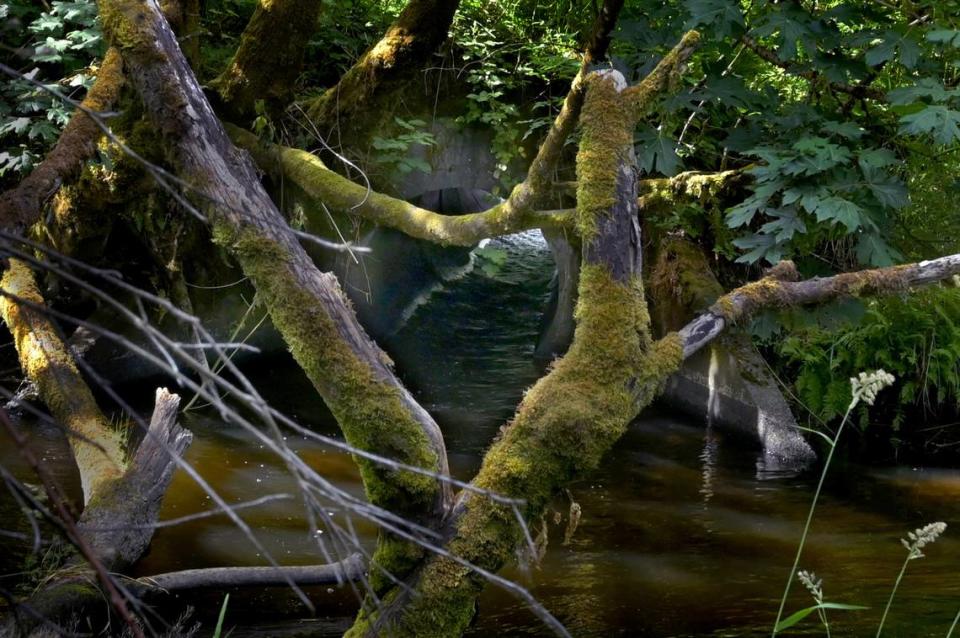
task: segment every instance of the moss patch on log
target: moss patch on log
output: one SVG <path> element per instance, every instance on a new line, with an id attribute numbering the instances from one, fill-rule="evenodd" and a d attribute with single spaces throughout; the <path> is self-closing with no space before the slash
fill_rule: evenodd
<path id="1" fill-rule="evenodd" d="M 44 302 L 30 267 L 20 260 L 12 259 L 0 282 L 4 295 L 0 299 L 0 312 L 14 338 L 14 342 L 23 372 L 37 384 L 39 395 L 57 422 L 66 428 L 68 439 L 80 474 L 85 504 L 106 483 L 120 476 L 126 467 L 122 434 L 114 429 L 98 407 L 89 388 L 81 376 L 71 354 L 51 321 L 42 311 Z"/>

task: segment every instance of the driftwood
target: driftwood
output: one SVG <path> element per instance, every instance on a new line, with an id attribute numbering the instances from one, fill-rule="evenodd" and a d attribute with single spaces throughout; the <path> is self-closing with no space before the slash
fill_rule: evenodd
<path id="1" fill-rule="evenodd" d="M 298 566 L 282 566 L 228 567 L 182 570 L 140 578 L 136 580 L 138 593 L 149 593 L 156 590 L 171 591 L 206 588 L 255 587 L 286 587 L 293 583 L 304 586 L 328 584 L 338 584 L 348 581 L 360 580 L 365 572 L 365 565 L 361 555 L 355 554 L 338 562 L 329 564 Z"/>
<path id="2" fill-rule="evenodd" d="M 156 522 L 161 504 L 176 466 L 171 454 L 181 456 L 192 440 L 192 434 L 175 423 L 181 398 L 160 387 L 156 392 L 154 410 L 145 436 L 133 455 L 121 480 L 114 481 L 96 494 L 78 521 L 78 527 L 104 562 L 119 570 L 133 564 L 146 550 L 153 535 L 152 524 Z"/>

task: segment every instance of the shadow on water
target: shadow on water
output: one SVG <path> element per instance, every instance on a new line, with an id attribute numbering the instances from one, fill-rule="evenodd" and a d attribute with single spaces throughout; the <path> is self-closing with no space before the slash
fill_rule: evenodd
<path id="1" fill-rule="evenodd" d="M 504 574 L 525 585 L 578 636 L 766 636 L 769 632 L 817 476 L 768 475 L 757 472 L 757 454 L 750 445 L 659 408 L 642 415 L 589 479 L 570 487 L 583 517 L 569 544 L 563 545 L 570 501 L 560 498 L 546 517 L 549 543 L 544 562 L 528 571 L 510 567 Z M 476 470 L 483 449 L 538 373 L 531 360 L 539 309 L 546 294 L 549 258 L 533 239 L 520 237 L 493 244 L 495 267 L 478 264 L 460 280 L 434 292 L 387 345 L 411 384 L 445 429 L 454 474 L 467 479 Z M 871 636 L 905 554 L 898 540 L 915 527 L 940 519 L 950 524 L 945 536 L 926 550 L 926 559 L 912 562 L 887 622 L 887 636 L 944 636 L 960 600 L 960 471 L 901 467 L 878 469 L 848 464 L 833 467 L 800 566 L 821 575 L 828 600 L 868 605 L 869 611 L 831 613 L 833 636 Z M 194 412 L 184 422 L 196 435 L 187 457 L 228 501 L 237 502 L 268 493 L 295 493 L 295 485 L 278 460 L 243 433 L 219 422 L 214 415 Z M 308 589 L 319 615 L 308 619 L 293 594 L 282 590 L 232 591 L 226 626 L 235 626 L 232 636 L 335 636 L 349 626 L 357 604 L 349 588 L 323 587 Z M 225 518 L 217 516 L 159 530 L 138 571 L 139 575 L 192 567 L 262 564 L 263 558 Z M 317 561 L 316 530 L 307 530 L 300 503 L 289 499 L 246 511 L 244 517 L 270 552 L 283 563 L 300 564 Z M 287 358 L 258 363 L 250 375 L 273 403 L 316 431 L 335 435 L 336 426 L 299 370 Z M 549 634 L 519 600 L 492 586 L 483 593 L 473 636 L 536 636 Z M 362 488 L 352 459 L 311 441 L 290 436 L 288 443 L 335 484 L 361 496 Z M 176 474 L 160 517 L 168 519 L 208 509 L 211 501 L 184 474 Z M 37 448 L 76 496 L 77 488 L 63 440 L 48 428 L 30 426 Z M 199 619 L 213 622 L 224 592 L 189 593 L 179 599 L 197 607 Z M 25 549 L 0 539 L 0 566 L 6 574 L 20 570 Z M 3 527 L 27 530 L 24 520 L 5 494 L 0 500 Z M 30 473 L 4 439 L 0 461 L 21 477 Z M 800 585 L 794 587 L 788 610 L 811 603 Z M 793 635 L 823 635 L 810 618 Z M 371 548 L 376 530 L 359 523 L 358 532 Z"/>

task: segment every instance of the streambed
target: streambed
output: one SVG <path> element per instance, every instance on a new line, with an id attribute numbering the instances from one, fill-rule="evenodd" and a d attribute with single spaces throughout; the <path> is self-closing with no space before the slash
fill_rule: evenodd
<path id="1" fill-rule="evenodd" d="M 570 489 L 582 509 L 581 523 L 567 546 L 562 544 L 570 501 L 557 500 L 561 523 L 548 522 L 549 544 L 543 563 L 526 571 L 511 567 L 503 574 L 526 586 L 577 636 L 768 636 L 817 479 L 818 467 L 801 474 L 764 472 L 753 444 L 659 407 L 642 414 L 593 476 Z M 482 452 L 539 371 L 531 360 L 540 310 L 547 295 L 551 260 L 541 239 L 529 235 L 492 242 L 476 254 L 473 268 L 431 291 L 385 345 L 404 370 L 404 379 L 443 427 L 454 475 L 467 481 L 476 471 Z M 913 467 L 874 468 L 840 463 L 832 468 L 801 566 L 822 576 L 828 600 L 870 606 L 868 611 L 830 613 L 833 636 L 872 636 L 905 553 L 898 540 L 910 530 L 940 519 L 949 525 L 945 536 L 924 551 L 928 557 L 911 563 L 887 623 L 887 636 L 944 636 L 960 603 L 960 471 Z M 229 502 L 238 502 L 269 493 L 295 493 L 295 486 L 279 461 L 248 436 L 201 409 L 184 417 L 195 438 L 187 458 Z M 348 626 L 358 603 L 348 587 L 309 588 L 319 615 L 309 618 L 292 593 L 282 590 L 232 591 L 226 622 L 235 636 L 336 636 Z M 262 564 L 263 558 L 224 516 L 159 529 L 137 575 L 207 566 Z M 287 357 L 263 358 L 250 368 L 251 377 L 271 402 L 316 431 L 336 436 L 337 428 L 303 375 Z M 300 503 L 286 499 L 248 510 L 244 516 L 268 551 L 280 561 L 293 565 L 318 561 L 315 530 L 307 530 Z M 518 598 L 491 585 L 480 598 L 480 613 L 470 636 L 550 635 Z M 293 435 L 288 441 L 306 461 L 340 486 L 362 496 L 358 474 L 350 457 Z M 207 510 L 211 500 L 184 474 L 177 474 L 164 502 L 161 520 Z M 33 439 L 64 482 L 77 492 L 62 440 L 47 428 L 36 426 Z M 224 592 L 184 594 L 200 620 L 214 621 Z M 0 538 L 0 566 L 5 574 L 20 570 L 23 550 Z M 0 496 L 2 527 L 22 530 L 26 527 L 8 496 Z M 0 461 L 21 477 L 29 472 L 4 439 Z M 805 590 L 796 582 L 788 611 L 811 604 Z M 790 635 L 823 634 L 811 616 Z M 358 522 L 357 533 L 372 547 L 375 530 Z"/>

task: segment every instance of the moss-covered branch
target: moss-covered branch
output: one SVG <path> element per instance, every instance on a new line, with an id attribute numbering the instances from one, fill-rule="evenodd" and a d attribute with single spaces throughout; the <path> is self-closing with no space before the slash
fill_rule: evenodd
<path id="1" fill-rule="evenodd" d="M 671 86 L 675 85 L 686 68 L 686 63 L 699 44 L 701 35 L 696 31 L 688 31 L 672 49 L 642 81 L 636 85 L 627 89 L 624 93 L 629 102 L 632 109 L 638 116 L 643 115 L 653 102 Z"/>
<path id="2" fill-rule="evenodd" d="M 715 201 L 744 184 L 752 178 L 742 168 L 716 172 L 686 171 L 671 177 L 642 179 L 639 183 L 639 207 L 643 211 L 665 210 L 683 202 L 697 202 L 704 203 Z"/>
<path id="3" fill-rule="evenodd" d="M 916 287 L 940 282 L 960 274 L 960 255 L 952 255 L 917 263 L 845 273 L 829 277 L 797 281 L 798 276 L 792 262 L 782 262 L 773 268 L 768 276 L 740 287 L 720 297 L 707 312 L 687 324 L 679 333 L 683 339 L 684 357 L 689 356 L 717 337 L 727 326 L 744 320 L 764 309 L 826 303 L 835 299 L 881 295 L 907 292 Z"/>
<path id="4" fill-rule="evenodd" d="M 88 386 L 79 373 L 72 355 L 49 318 L 42 311 L 44 302 L 30 267 L 18 259 L 11 259 L 1 281 L 0 313 L 13 337 L 22 370 L 37 386 L 39 395 L 55 420 L 66 428 L 70 445 L 79 471 L 85 504 L 89 502 L 103 485 L 117 479 L 126 468 L 122 441 L 124 434 L 114 428 L 100 410 Z"/>
<path id="5" fill-rule="evenodd" d="M 534 159 L 529 166 L 525 180 L 513 189 L 508 200 L 511 207 L 517 211 L 527 211 L 533 208 L 550 193 L 552 180 L 564 146 L 578 123 L 584 99 L 584 80 L 592 67 L 602 61 L 606 55 L 612 33 L 623 5 L 623 0 L 606 0 L 600 10 L 593 27 L 591 36 L 577 74 L 572 81 L 560 111 L 551 126 Z"/>
<path id="6" fill-rule="evenodd" d="M 591 470 L 626 429 L 628 423 L 653 399 L 660 384 L 681 362 L 681 344 L 676 334 L 653 342 L 640 273 L 640 242 L 636 203 L 636 174 L 632 156 L 632 133 L 636 119 L 632 101 L 623 94 L 623 78 L 614 72 L 589 75 L 582 118 L 583 135 L 577 162 L 579 190 L 577 224 L 585 241 L 574 341 L 569 351 L 525 396 L 511 422 L 486 455 L 473 485 L 526 500 L 523 515 L 533 521 L 563 485 Z M 462 632 L 473 615 L 473 602 L 484 581 L 472 568 L 448 557 L 434 556 L 418 572 L 413 595 L 397 588 L 387 597 L 381 611 L 360 618 L 349 635 L 454 636 Z M 463 492 L 454 510 L 447 549 L 460 559 L 494 572 L 512 559 L 523 532 L 509 508 Z"/>
<path id="7" fill-rule="evenodd" d="M 438 426 L 394 376 L 389 359 L 363 331 L 333 275 L 319 272 L 260 183 L 259 176 L 248 154 L 234 147 L 216 117 L 178 47 L 174 36 L 152 2 L 133 0 L 100 0 L 100 13 L 107 38 L 121 53 L 153 127 L 160 133 L 169 162 L 181 177 L 192 185 L 187 194 L 212 225 L 214 238 L 238 260 L 293 354 L 340 424 L 348 443 L 360 449 L 444 476 L 448 472 L 444 442 Z M 450 486 L 443 480 L 358 457 L 363 484 L 370 501 L 414 522 L 435 527 L 447 509 Z M 413 546 L 383 543 L 374 558 L 383 568 L 401 576 L 420 555 Z"/>
<path id="8" fill-rule="evenodd" d="M 250 133 L 236 127 L 227 127 L 235 143 L 251 152 L 258 166 L 293 183 L 310 197 L 322 203 L 331 211 L 358 216 L 368 221 L 398 230 L 411 236 L 443 245 L 473 246 L 481 240 L 532 228 L 561 227 L 570 221 L 570 213 L 519 209 L 510 205 L 509 200 L 482 212 L 456 216 L 442 214 L 424 209 L 399 199 L 370 190 L 328 169 L 319 158 L 303 150 L 264 143 Z M 320 227 L 324 220 L 308 220 Z"/>
<path id="9" fill-rule="evenodd" d="M 223 113 L 236 122 L 246 122 L 252 119 L 256 100 L 264 100 L 272 111 L 278 111 L 288 105 L 301 66 L 307 42 L 314 33 L 321 4 L 321 0 L 260 0 L 242 36 L 236 52 L 221 75 L 212 82 L 212 86 L 219 94 Z"/>
<path id="10" fill-rule="evenodd" d="M 118 99 L 123 85 L 123 74 L 122 61 L 118 51 L 112 48 L 107 51 L 97 73 L 96 80 L 81 103 L 82 109 L 77 110 L 60 136 L 55 146 L 35 169 L 14 188 L 0 196 L 0 226 L 10 231 L 23 231 L 40 219 L 43 204 L 54 194 L 61 185 L 77 177 L 80 173 L 85 161 L 93 155 L 96 145 L 102 134 L 102 129 L 83 109 L 96 113 L 109 111 Z"/>
<path id="11" fill-rule="evenodd" d="M 447 39 L 449 29 L 460 0 L 411 0 L 380 40 L 364 53 L 362 57 L 342 76 L 338 83 L 323 94 L 307 103 L 307 112 L 317 129 L 326 136 L 335 131 L 339 140 L 350 140 L 390 114 L 392 109 L 389 103 L 391 95 L 425 65 L 436 50 Z"/>

